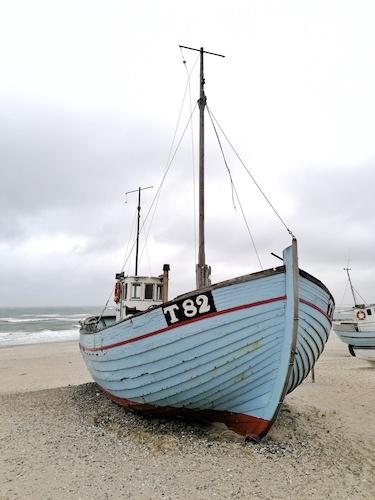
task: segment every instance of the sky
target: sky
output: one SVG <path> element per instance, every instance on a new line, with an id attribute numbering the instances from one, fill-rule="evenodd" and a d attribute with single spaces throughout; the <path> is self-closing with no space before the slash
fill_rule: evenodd
<path id="1" fill-rule="evenodd" d="M 198 113 L 194 109 L 191 128 L 189 118 L 199 96 L 197 52 L 178 49 L 181 44 L 225 55 L 204 57 L 207 103 L 228 139 L 282 218 L 298 239 L 300 267 L 317 277 L 332 291 L 338 305 L 352 303 L 344 268 L 350 263 L 354 285 L 364 299 L 375 303 L 375 227 L 374 204 L 375 182 L 375 3 L 370 0 L 239 0 L 232 2 L 218 0 L 56 1 L 24 1 L 0 2 L 0 306 L 103 305 L 111 295 L 116 271 L 134 272 L 134 253 L 125 261 L 133 242 L 137 195 L 124 193 L 141 187 L 154 186 L 142 193 L 142 221 L 148 213 L 167 167 L 171 146 L 181 141 L 161 188 L 155 213 L 152 209 L 141 234 L 140 275 L 160 275 L 164 263 L 170 263 L 171 297 L 195 287 L 196 238 L 195 233 L 198 131 Z M 291 237 L 252 182 L 222 134 L 221 143 L 241 204 L 234 200 L 230 182 L 210 120 L 206 114 L 206 256 L 214 282 L 260 270 L 260 265 L 241 213 L 243 208 L 263 269 L 280 264 L 269 252 L 281 255 Z"/>

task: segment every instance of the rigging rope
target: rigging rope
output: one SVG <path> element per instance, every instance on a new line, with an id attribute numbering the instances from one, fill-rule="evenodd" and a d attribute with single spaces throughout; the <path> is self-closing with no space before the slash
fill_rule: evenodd
<path id="1" fill-rule="evenodd" d="M 189 74 L 181 47 L 180 48 L 183 63 L 188 74 L 187 82 L 177 122 L 169 152 L 165 170 L 162 179 L 148 211 L 141 225 L 140 232 L 144 229 L 145 234 L 145 243 L 141 253 L 141 258 L 147 245 L 147 241 L 152 223 L 155 215 L 162 187 L 186 132 L 188 125 L 192 123 L 192 117 L 197 106 L 197 101 L 193 109 L 191 109 L 191 92 L 190 79 L 199 57 L 198 56 Z M 207 105 L 208 112 L 216 135 L 231 182 L 232 192 L 232 201 L 235 209 L 236 209 L 233 192 L 236 197 L 249 234 L 257 257 L 261 268 L 263 269 L 255 244 L 254 240 L 247 222 L 238 193 L 233 181 L 230 169 L 229 169 L 219 137 L 214 122 L 215 122 L 231 148 L 246 171 L 271 208 L 290 235 L 294 238 L 294 235 L 270 201 L 245 164 L 226 135 L 215 117 Z M 175 149 L 173 150 L 178 129 L 186 96 L 189 89 L 190 109 L 190 116 Z M 131 255 L 136 243 L 135 239 L 128 254 L 125 253 L 124 259 L 120 272 L 123 271 Z M 193 171 L 194 193 L 194 215 L 196 209 L 195 176 L 194 153 L 193 156 Z M 100 315 L 98 321 L 99 322 L 105 310 L 107 309 L 109 301 L 112 295 L 114 287 L 113 288 Z M 196 217 L 194 217 L 194 238 L 196 247 Z M 151 213 L 152 214 L 148 230 L 146 232 L 145 226 Z M 192 148 L 194 151 L 194 139 L 193 132 L 191 129 L 192 139 Z M 129 246 L 128 242 L 127 251 Z"/>
<path id="2" fill-rule="evenodd" d="M 149 250 L 148 246 L 147 241 L 145 243 L 147 259 L 148 259 L 149 271 L 149 275 L 151 276 L 153 275 L 151 263 L 150 259 Z"/>
<path id="3" fill-rule="evenodd" d="M 236 210 L 233 193 L 235 193 L 245 224 L 253 246 L 254 251 L 258 260 L 260 267 L 263 271 L 263 267 L 256 247 L 255 242 L 248 224 L 241 202 L 235 185 L 233 180 L 232 175 L 225 156 L 220 139 L 211 114 L 210 110 L 207 106 L 209 116 L 219 145 L 225 165 L 229 175 L 231 184 L 232 192 L 232 199 L 234 207 Z"/>
<path id="4" fill-rule="evenodd" d="M 343 303 L 345 296 L 349 283 L 347 282 L 345 287 L 344 290 L 341 300 L 340 306 L 342 307 L 343 305 Z"/>
<path id="5" fill-rule="evenodd" d="M 140 233 L 143 229 L 154 206 L 153 215 L 151 219 L 151 224 L 156 211 L 156 208 L 165 179 L 170 169 L 188 127 L 198 103 L 196 103 L 182 132 L 182 134 L 173 153 L 172 152 L 181 116 L 184 102 L 187 90 L 187 84 L 186 86 L 183 101 L 180 110 L 177 125 L 176 124 L 174 135 L 168 156 L 167 164 L 161 181 L 148 211 L 142 222 L 140 229 Z M 137 240 L 135 238 L 127 256 L 124 256 L 124 260 L 120 272 L 124 272 L 123 271 L 131 255 Z M 97 322 L 100 321 L 104 312 L 107 308 L 114 291 L 115 284 L 114 284 L 102 310 L 100 314 Z M 147 236 L 146 241 L 147 243 Z"/>
<path id="6" fill-rule="evenodd" d="M 196 104 L 192 110 L 191 97 L 191 89 L 190 84 L 191 76 L 199 59 L 199 56 L 197 57 L 193 66 L 190 72 L 188 70 L 186 66 L 186 62 L 183 56 L 182 50 L 180 46 L 180 49 L 184 66 L 187 72 L 187 80 L 183 97 L 179 112 L 178 118 L 170 148 L 167 161 L 167 165 L 170 161 L 171 155 L 180 123 L 183 109 L 185 102 L 187 92 L 189 89 L 190 107 L 190 117 L 188 123 L 190 123 L 192 128 L 192 116 L 196 106 Z M 141 260 L 148 240 L 160 197 L 160 191 L 156 196 L 156 201 L 147 230 L 145 230 L 145 242 L 141 252 L 140 262 Z M 196 221 L 194 216 L 194 233 L 195 248 L 197 248 L 196 239 Z M 194 214 L 195 216 L 195 188 L 194 165 L 193 166 L 194 188 Z M 185 133 L 187 127 L 184 128 L 183 134 L 181 138 L 174 154 L 175 155 Z M 193 156 L 193 164 L 194 162 L 194 154 Z"/>
<path id="7" fill-rule="evenodd" d="M 180 145 L 185 135 L 186 131 L 191 119 L 194 112 L 198 104 L 196 104 L 183 131 L 181 136 L 173 153 L 170 159 L 166 169 L 164 173 L 156 194 L 144 219 L 141 225 L 140 232 L 143 229 L 147 221 L 156 201 L 159 197 L 166 177 L 171 167 Z M 122 266 L 121 270 L 122 272 L 125 266 L 136 243 L 136 240 L 134 240 L 130 252 Z"/>
<path id="8" fill-rule="evenodd" d="M 359 297 L 363 300 L 364 304 L 368 303 L 367 302 L 360 294 L 354 287 L 353 285 L 353 290 L 357 293 Z"/>
<path id="9" fill-rule="evenodd" d="M 130 233 L 125 253 L 126 256 L 129 247 L 130 241 L 131 241 L 133 232 L 135 228 L 135 224 L 137 213 L 137 208 L 134 212 L 133 220 L 132 221 Z M 113 295 L 115 286 L 115 284 L 111 287 L 111 291 L 100 314 L 97 322 L 99 322 L 104 312 L 107 308 L 110 300 Z M 130 260 L 129 262 L 129 269 L 130 267 Z M 132 252 L 132 248 L 130 252 L 131 253 Z M 95 340 L 95 335 L 94 338 Z"/>
<path id="10" fill-rule="evenodd" d="M 293 232 L 289 229 L 287 225 L 275 208 L 251 173 L 243 161 L 230 141 L 224 132 L 213 113 L 209 109 L 209 113 L 213 115 L 212 116 L 229 145 L 248 174 L 253 182 L 269 205 L 278 218 L 289 234 L 293 238 L 295 238 Z"/>
<path id="11" fill-rule="evenodd" d="M 198 245 L 197 242 L 197 232 L 196 201 L 196 177 L 195 154 L 194 133 L 192 120 L 190 123 L 191 141 L 192 158 L 193 188 L 193 220 L 194 242 L 194 251 L 195 267 L 197 264 Z M 187 74 L 187 80 L 189 91 L 189 95 L 190 113 L 192 113 L 192 105 L 191 82 L 191 76 L 195 68 L 200 56 L 197 56 L 190 72 L 187 67 L 185 58 L 184 57 L 182 47 L 180 47 L 181 54 L 184 66 L 186 70 Z"/>

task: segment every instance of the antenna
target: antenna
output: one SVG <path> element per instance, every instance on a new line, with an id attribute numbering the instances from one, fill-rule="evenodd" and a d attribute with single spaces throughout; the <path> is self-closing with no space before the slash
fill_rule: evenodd
<path id="1" fill-rule="evenodd" d="M 137 230 L 136 249 L 135 270 L 135 276 L 139 275 L 138 274 L 138 262 L 139 240 L 139 233 L 140 223 L 141 201 L 141 191 L 148 189 L 153 188 L 153 186 L 149 186 L 147 187 L 139 188 L 135 190 L 129 191 L 125 193 L 125 203 L 127 203 L 127 195 L 133 193 L 138 192 L 138 204 L 137 209 L 138 213 L 137 224 Z"/>

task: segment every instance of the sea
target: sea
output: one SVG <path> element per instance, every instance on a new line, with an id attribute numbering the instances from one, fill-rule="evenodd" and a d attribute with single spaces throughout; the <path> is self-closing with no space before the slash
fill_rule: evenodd
<path id="1" fill-rule="evenodd" d="M 101 313 L 101 307 L 89 306 L 87 307 L 18 307 L 0 308 L 0 347 L 5 346 L 50 342 L 58 342 L 72 340 L 77 340 L 79 337 L 79 321 L 89 316 Z"/>

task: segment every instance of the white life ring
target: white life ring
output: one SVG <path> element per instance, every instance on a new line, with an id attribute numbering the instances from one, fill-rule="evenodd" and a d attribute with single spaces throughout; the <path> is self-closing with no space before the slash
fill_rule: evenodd
<path id="1" fill-rule="evenodd" d="M 364 311 L 360 310 L 358 312 L 357 310 L 356 316 L 358 320 L 364 320 L 366 317 L 366 315 Z"/>

